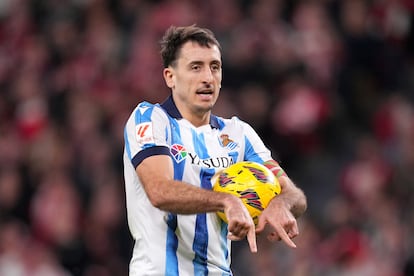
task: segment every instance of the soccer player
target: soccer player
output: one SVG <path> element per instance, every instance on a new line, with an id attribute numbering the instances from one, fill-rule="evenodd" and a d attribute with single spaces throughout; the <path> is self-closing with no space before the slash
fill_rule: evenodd
<path id="1" fill-rule="evenodd" d="M 135 243 L 130 265 L 130 275 L 231 275 L 230 262 L 231 241 L 247 239 L 251 252 L 257 252 L 256 234 L 266 230 L 270 241 L 283 240 L 288 246 L 297 247 L 291 239 L 299 234 L 296 218 L 304 212 L 307 204 L 305 196 L 283 171 L 252 127 L 236 117 L 226 119 L 213 115 L 211 111 L 219 95 L 222 78 L 221 46 L 210 30 L 193 25 L 182 27 L 169 27 L 161 41 L 161 54 L 164 66 L 163 75 L 166 84 L 171 90 L 171 95 L 161 104 L 142 102 L 134 109 L 125 126 L 124 168 L 128 222 Z M 266 165 L 277 176 L 282 188 L 281 194 L 275 197 L 261 214 L 256 228 L 246 208 L 240 199 L 232 195 L 212 191 L 211 177 L 218 171 L 240 161 L 253 161 Z M 229 224 L 224 223 L 215 213 L 223 209 Z"/>

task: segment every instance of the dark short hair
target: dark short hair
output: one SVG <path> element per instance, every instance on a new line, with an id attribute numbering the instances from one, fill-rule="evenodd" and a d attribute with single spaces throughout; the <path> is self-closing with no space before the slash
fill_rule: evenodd
<path id="1" fill-rule="evenodd" d="M 177 58 L 180 48 L 181 50 L 182 45 L 189 41 L 197 42 L 201 46 L 210 47 L 215 44 L 221 51 L 221 46 L 215 37 L 212 31 L 206 28 L 202 28 L 194 25 L 180 27 L 172 26 L 167 29 L 163 37 L 160 42 L 161 48 L 160 52 L 162 57 L 163 65 L 165 68 L 171 65 L 173 65 Z"/>

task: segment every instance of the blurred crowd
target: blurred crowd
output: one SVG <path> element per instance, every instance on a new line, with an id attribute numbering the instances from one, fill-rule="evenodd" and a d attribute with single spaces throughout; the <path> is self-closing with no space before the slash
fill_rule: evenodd
<path id="1" fill-rule="evenodd" d="M 92 276 L 127 275 L 132 242 L 126 225 L 122 160 L 124 122 L 139 101 L 162 102 L 170 93 L 163 81 L 158 41 L 168 26 L 195 24 L 213 29 L 223 47 L 223 88 L 214 113 L 225 117 L 236 115 L 254 126 L 290 176 L 307 194 L 309 209 L 299 220 L 301 234 L 296 240 L 297 250 L 289 249 L 281 243 L 269 244 L 263 236 L 258 237 L 258 254 L 252 255 L 243 241 L 233 243 L 233 268 L 235 276 L 251 275 L 270 276 L 280 275 L 305 276 L 335 275 L 394 276 L 414 275 L 414 175 L 414 88 L 414 2 L 410 0 L 314 0 L 310 1 L 256 0 L 2 0 L 0 4 L 0 276 L 7 276 Z"/>

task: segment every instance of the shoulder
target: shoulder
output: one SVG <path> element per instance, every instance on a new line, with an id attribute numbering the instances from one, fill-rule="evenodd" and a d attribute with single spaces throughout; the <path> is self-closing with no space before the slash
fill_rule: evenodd
<path id="1" fill-rule="evenodd" d="M 217 116 L 215 116 L 217 122 L 221 129 L 226 128 L 242 128 L 249 127 L 249 124 L 238 117 L 237 116 L 233 116 L 229 118 L 225 118 Z"/>
<path id="2" fill-rule="evenodd" d="M 134 112 L 139 112 L 139 114 L 151 113 L 155 111 L 156 113 L 158 109 L 159 110 L 162 110 L 159 105 L 159 104 L 150 103 L 145 101 L 138 103 L 134 110 Z"/>
<path id="3" fill-rule="evenodd" d="M 148 120 L 154 117 L 154 114 L 156 117 L 163 116 L 161 117 L 166 117 L 165 113 L 158 103 L 155 104 L 144 101 L 139 103 L 138 103 L 136 107 L 134 109 L 131 114 L 130 119 L 134 118 L 136 122 L 137 121 L 140 121 L 142 119 L 146 119 Z"/>

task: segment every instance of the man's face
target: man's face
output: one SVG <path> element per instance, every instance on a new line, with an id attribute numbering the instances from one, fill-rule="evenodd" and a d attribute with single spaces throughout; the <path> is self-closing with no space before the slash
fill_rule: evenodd
<path id="1" fill-rule="evenodd" d="M 172 89 L 173 97 L 177 106 L 183 117 L 201 116 L 210 111 L 214 105 L 218 97 L 222 78 L 222 73 L 221 54 L 219 48 L 214 44 L 210 48 L 201 46 L 195 42 L 189 41 L 183 45 L 178 55 L 175 66 L 170 66 L 164 69 L 164 77 L 167 85 Z"/>

